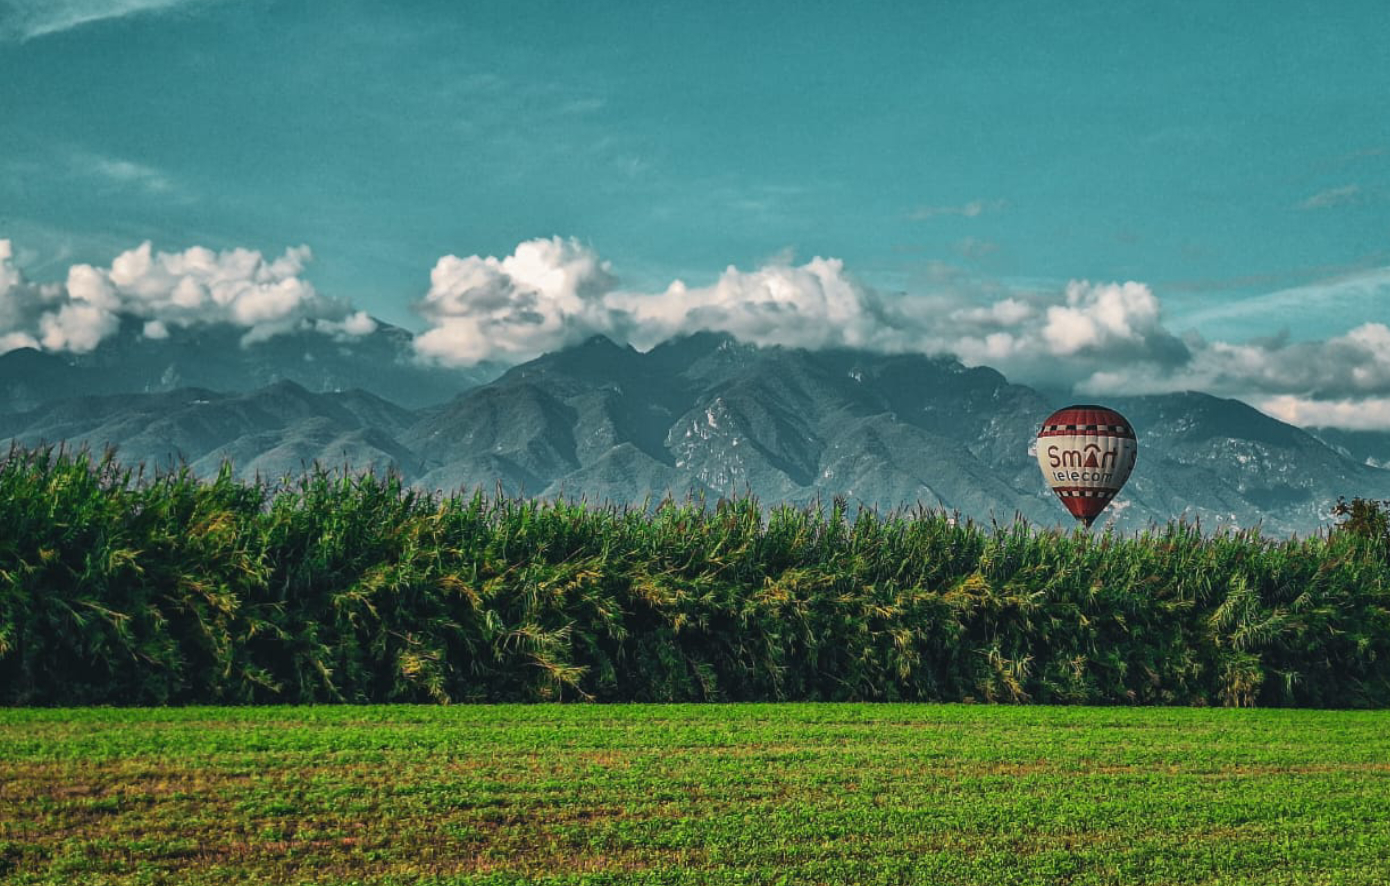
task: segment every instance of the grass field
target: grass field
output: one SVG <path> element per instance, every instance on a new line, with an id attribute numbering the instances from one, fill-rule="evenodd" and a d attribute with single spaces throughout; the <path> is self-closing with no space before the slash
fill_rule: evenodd
<path id="1" fill-rule="evenodd" d="M 298 882 L 371 883 L 1330 883 L 1390 883 L 1390 712 L 827 704 L 821 705 L 344 707 L 319 708 L 0 710 L 0 881 L 19 884 Z"/>

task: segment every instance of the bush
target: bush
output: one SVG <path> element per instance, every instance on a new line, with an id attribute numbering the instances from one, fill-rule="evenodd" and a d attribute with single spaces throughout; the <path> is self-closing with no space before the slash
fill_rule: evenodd
<path id="1" fill-rule="evenodd" d="M 1336 531 L 1348 534 L 1382 546 L 1390 551 L 1390 501 L 1381 501 L 1359 498 L 1353 498 L 1351 502 L 1347 502 L 1344 497 L 1339 497 L 1332 510 L 1333 515 L 1343 518 L 1336 528 Z"/>

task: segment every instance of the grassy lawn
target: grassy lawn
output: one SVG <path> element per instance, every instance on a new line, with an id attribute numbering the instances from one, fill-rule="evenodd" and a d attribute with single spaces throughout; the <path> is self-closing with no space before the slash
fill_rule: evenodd
<path id="1" fill-rule="evenodd" d="M 1390 712 L 827 704 L 815 705 L 371 707 L 179 709 L 0 710 L 0 882 L 11 883 L 746 883 L 1390 883 Z"/>

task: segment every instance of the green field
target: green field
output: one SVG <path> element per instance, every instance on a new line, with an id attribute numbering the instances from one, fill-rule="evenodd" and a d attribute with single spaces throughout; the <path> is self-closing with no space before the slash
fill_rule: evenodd
<path id="1" fill-rule="evenodd" d="M 225 883 L 229 882 L 452 883 L 1387 883 L 1390 877 L 1390 712 L 828 704 L 760 705 L 366 707 L 0 710 L 0 881 L 8 883 Z"/>

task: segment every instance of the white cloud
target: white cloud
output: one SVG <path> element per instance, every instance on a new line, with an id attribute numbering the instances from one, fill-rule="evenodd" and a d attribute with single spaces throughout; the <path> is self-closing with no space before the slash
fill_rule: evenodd
<path id="1" fill-rule="evenodd" d="M 958 309 L 952 313 L 952 319 L 959 322 L 1009 327 L 1015 326 L 1036 316 L 1038 312 L 1035 307 L 1020 299 L 1009 297 L 986 306 Z"/>
<path id="2" fill-rule="evenodd" d="M 1107 351 L 1119 347 L 1128 348 L 1141 343 L 1147 337 L 1160 331 L 1158 300 L 1147 286 L 1133 282 L 1092 286 L 1089 282 L 1073 281 L 1067 285 L 1065 296 L 1066 304 L 1047 307 L 1047 323 L 1042 327 L 1042 335 L 1054 355 L 1066 356 L 1085 351 Z"/>
<path id="3" fill-rule="evenodd" d="M 84 353 L 94 350 L 101 340 L 119 329 L 119 316 L 94 304 L 75 300 L 60 307 L 55 311 L 43 314 L 40 319 L 39 328 L 41 334 L 40 342 L 44 350 Z"/>
<path id="4" fill-rule="evenodd" d="M 920 206 L 909 213 L 909 220 L 925 220 L 945 216 L 955 216 L 969 218 L 975 218 L 991 212 L 995 212 L 1003 209 L 1007 206 L 1007 202 L 1001 199 L 987 200 L 980 200 L 976 199 L 960 205 L 934 205 Z"/>
<path id="5" fill-rule="evenodd" d="M 606 300 L 610 308 L 622 316 L 635 346 L 647 347 L 673 336 L 703 330 L 727 332 L 744 341 L 767 345 L 784 345 L 813 348 L 844 347 L 902 350 L 905 344 L 900 333 L 886 320 L 882 296 L 846 275 L 842 261 L 817 257 L 798 267 L 783 257 L 751 272 L 729 267 L 711 287 L 692 288 L 677 280 L 659 294 L 614 293 Z"/>
<path id="6" fill-rule="evenodd" d="M 141 191 L 153 196 L 174 196 L 177 190 L 173 179 L 166 173 L 151 166 L 124 159 L 77 151 L 69 157 L 72 170 L 75 174 L 86 174 L 114 186 Z"/>
<path id="7" fill-rule="evenodd" d="M 0 333 L 0 354 L 24 348 L 38 349 L 40 346 L 38 341 L 32 336 L 26 333 L 16 332 Z"/>
<path id="8" fill-rule="evenodd" d="M 44 310 L 53 304 L 60 294 L 55 286 L 37 286 L 26 281 L 15 262 L 11 241 L 0 238 L 0 354 L 21 347 L 38 347 L 38 324 Z"/>
<path id="9" fill-rule="evenodd" d="M 26 40 L 60 32 L 99 21 L 123 18 L 131 15 L 153 13 L 178 7 L 216 2 L 216 0 L 0 0 L 0 38 Z"/>
<path id="10" fill-rule="evenodd" d="M 613 317 L 602 302 L 614 282 L 606 263 L 576 240 L 556 238 L 525 241 L 507 258 L 447 255 L 439 259 L 431 273 L 431 288 L 416 308 L 432 327 L 415 340 L 419 353 L 447 365 L 471 365 L 489 358 L 517 363 L 578 341 L 597 332 L 611 332 Z"/>
<path id="11" fill-rule="evenodd" d="M 0 294 L 7 293 L 11 288 L 20 284 L 22 280 L 18 267 L 14 263 L 14 252 L 12 242 L 4 238 L 0 243 Z"/>
<path id="12" fill-rule="evenodd" d="M 368 335 L 376 331 L 379 324 L 364 311 L 358 311 L 349 315 L 340 321 L 323 318 L 314 321 L 314 328 L 319 331 L 333 336 L 339 339 L 348 339 Z"/>
<path id="13" fill-rule="evenodd" d="M 1360 196 L 1361 188 L 1355 184 L 1325 190 L 1311 196 L 1300 202 L 1298 208 L 1304 210 L 1312 210 L 1330 208 L 1356 202 Z"/>
<path id="14" fill-rule="evenodd" d="M 0 337 L 6 351 L 33 341 L 48 351 L 88 353 L 119 329 L 123 316 L 144 320 L 143 335 L 150 340 L 168 336 L 170 328 L 223 323 L 244 329 L 243 342 L 247 344 L 306 327 L 341 336 L 363 335 L 375 330 L 375 321 L 339 301 L 321 296 L 302 274 L 311 254 L 307 247 L 292 248 L 276 259 L 268 259 L 259 252 L 240 248 L 218 252 L 197 246 L 175 253 L 155 252 L 149 242 L 118 255 L 108 268 L 79 263 L 69 268 L 65 283 L 38 286 L 27 283 L 12 262 L 13 251 L 9 240 L 0 240 Z"/>
<path id="15" fill-rule="evenodd" d="M 1268 414 L 1288 423 L 1305 427 L 1336 427 L 1357 430 L 1390 430 L 1390 397 L 1370 397 L 1361 399 L 1317 400 L 1290 395 L 1252 399 L 1252 404 Z"/>

